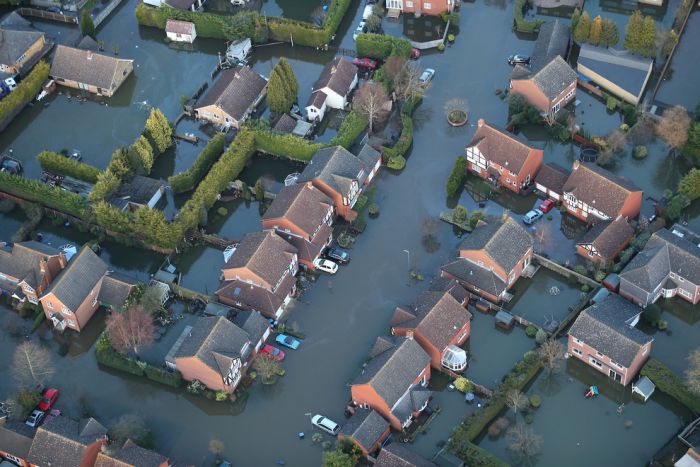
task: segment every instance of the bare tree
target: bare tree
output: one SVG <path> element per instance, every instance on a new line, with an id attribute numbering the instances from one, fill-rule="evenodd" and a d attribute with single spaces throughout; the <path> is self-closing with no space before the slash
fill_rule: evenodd
<path id="1" fill-rule="evenodd" d="M 369 123 L 369 132 L 372 133 L 374 124 L 379 121 L 386 112 L 383 110 L 383 106 L 388 100 L 387 95 L 382 85 L 375 83 L 367 82 L 359 89 L 353 101 L 353 107 L 366 117 Z"/>
<path id="2" fill-rule="evenodd" d="M 151 314 L 141 305 L 136 305 L 121 313 L 114 312 L 107 318 L 106 325 L 110 341 L 115 349 L 122 354 L 132 351 L 137 354 L 140 347 L 148 346 L 153 342 L 155 329 Z"/>
<path id="3" fill-rule="evenodd" d="M 212 439 L 209 443 L 209 449 L 211 453 L 217 456 L 221 454 L 223 452 L 224 448 L 224 444 L 221 440 L 217 439 Z"/>
<path id="4" fill-rule="evenodd" d="M 508 449 L 519 464 L 528 465 L 528 466 L 536 464 L 537 457 L 541 450 L 542 444 L 542 437 L 534 433 L 532 429 L 522 424 L 517 424 L 507 431 L 507 438 L 509 442 Z"/>
<path id="5" fill-rule="evenodd" d="M 275 376 L 279 370 L 280 366 L 276 360 L 273 356 L 267 353 L 258 353 L 255 357 L 253 362 L 253 366 L 261 375 L 264 380 L 269 380 Z"/>
<path id="6" fill-rule="evenodd" d="M 422 70 L 411 65 L 407 62 L 395 82 L 394 88 L 397 95 L 400 99 L 407 100 L 412 100 L 422 95 L 427 88 L 429 84 L 420 82 L 420 77 L 422 73 Z"/>
<path id="7" fill-rule="evenodd" d="M 539 252 L 545 251 L 553 244 L 553 240 L 551 223 L 540 222 L 535 229 L 534 234 L 535 238 L 537 242 L 538 250 Z"/>
<path id="8" fill-rule="evenodd" d="M 119 444 L 124 443 L 128 438 L 137 444 L 142 446 L 148 444 L 150 440 L 151 432 L 146 425 L 144 419 L 138 415 L 134 414 L 126 414 L 121 416 L 111 424 L 108 432 L 109 438 Z"/>
<path id="9" fill-rule="evenodd" d="M 514 389 L 506 393 L 506 405 L 513 410 L 516 417 L 519 410 L 525 408 L 528 402 L 527 397 L 523 393 L 516 389 Z"/>
<path id="10" fill-rule="evenodd" d="M 676 150 L 685 144 L 688 138 L 688 134 L 690 127 L 691 120 L 685 108 L 681 106 L 675 106 L 675 107 L 665 110 L 660 121 L 656 127 L 656 133 L 672 148 L 672 152 L 675 154 Z"/>
<path id="11" fill-rule="evenodd" d="M 407 60 L 405 58 L 398 56 L 390 56 L 386 61 L 384 67 L 384 75 L 392 84 L 392 90 L 394 87 L 394 85 L 399 78 L 407 64 Z"/>
<path id="12" fill-rule="evenodd" d="M 655 123 L 648 117 L 644 115 L 640 117 L 635 125 L 631 127 L 627 133 L 627 137 L 634 145 L 643 145 L 651 143 L 655 138 Z"/>
<path id="13" fill-rule="evenodd" d="M 619 130 L 615 130 L 606 135 L 604 139 L 606 143 L 608 148 L 615 153 L 621 152 L 625 147 L 627 143 L 625 134 Z"/>
<path id="14" fill-rule="evenodd" d="M 551 373 L 559 369 L 559 363 L 564 356 L 564 349 L 561 343 L 554 339 L 546 339 L 541 345 L 538 350 L 538 355 L 543 366 Z"/>
<path id="15" fill-rule="evenodd" d="M 54 375 L 55 371 L 52 361 L 52 356 L 50 350 L 43 346 L 35 342 L 27 341 L 18 345 L 15 351 L 13 362 L 11 370 L 16 381 L 19 385 L 29 387 L 43 387 L 48 380 Z"/>
<path id="16" fill-rule="evenodd" d="M 694 351 L 688 356 L 688 367 L 685 372 L 686 379 L 686 383 L 690 391 L 699 396 L 700 396 L 700 347 Z"/>

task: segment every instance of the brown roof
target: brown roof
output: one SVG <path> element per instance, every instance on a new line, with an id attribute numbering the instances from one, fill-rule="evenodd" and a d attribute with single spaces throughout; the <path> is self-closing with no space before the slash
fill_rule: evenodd
<path id="1" fill-rule="evenodd" d="M 333 205 L 333 200 L 313 186 L 311 182 L 286 186 L 281 190 L 263 216 L 263 220 L 284 218 L 299 228 L 309 236 L 313 234 L 325 220 L 329 210 Z"/>
<path id="2" fill-rule="evenodd" d="M 0 449 L 10 454 L 20 458 L 26 459 L 30 450 L 33 435 L 32 430 L 28 426 L 21 422 L 9 422 L 0 420 Z"/>
<path id="3" fill-rule="evenodd" d="M 218 107 L 231 117 L 237 121 L 241 120 L 249 109 L 264 91 L 267 85 L 267 80 L 248 67 L 246 66 L 237 69 L 228 69 L 223 71 L 218 79 L 214 84 L 204 95 L 197 104 L 196 109 L 211 105 Z"/>
<path id="4" fill-rule="evenodd" d="M 73 311 L 77 310 L 89 294 L 108 272 L 108 267 L 106 263 L 96 255 L 87 244 L 71 260 L 66 267 L 54 280 L 46 291 L 44 295 L 53 294 L 64 306 Z"/>
<path id="5" fill-rule="evenodd" d="M 278 120 L 272 128 L 272 130 L 282 133 L 291 133 L 296 128 L 297 121 L 288 114 L 284 113 Z"/>
<path id="6" fill-rule="evenodd" d="M 132 441 L 129 438 L 122 447 L 117 452 L 112 455 L 108 455 L 101 452 L 98 456 L 94 465 L 96 467 L 158 467 L 162 465 L 167 465 L 168 460 L 165 456 L 150 450 L 140 447 Z"/>
<path id="7" fill-rule="evenodd" d="M 276 312 L 282 305 L 286 297 L 292 290 L 296 282 L 296 277 L 289 273 L 283 280 L 274 293 L 267 290 L 239 280 L 222 282 L 220 289 L 215 293 L 221 302 L 240 309 L 251 310 L 257 311 L 268 317 L 275 317 Z"/>
<path id="8" fill-rule="evenodd" d="M 570 172 L 563 167 L 555 163 L 547 163 L 542 165 L 536 177 L 536 183 L 537 183 L 554 192 L 560 195 L 563 193 L 563 188 L 569 176 Z"/>
<path id="9" fill-rule="evenodd" d="M 62 254 L 59 250 L 50 246 L 34 241 L 18 243 L 13 244 L 12 248 L 0 248 L 0 273 L 17 278 L 21 281 L 25 281 L 34 288 L 41 284 L 42 274 L 39 268 L 39 262 L 43 259 L 45 259 Z"/>
<path id="10" fill-rule="evenodd" d="M 573 165 L 573 170 L 563 188 L 563 193 L 569 193 L 579 200 L 612 218 L 616 217 L 632 192 L 642 191 L 632 183 L 622 178 L 618 177 L 606 170 L 596 165 L 583 163 L 576 161 Z"/>
<path id="11" fill-rule="evenodd" d="M 320 90 L 312 92 L 307 102 L 307 107 L 312 106 L 316 108 L 321 109 L 327 98 L 328 97 L 326 93 Z"/>
<path id="12" fill-rule="evenodd" d="M 114 89 L 117 84 L 134 60 L 119 58 L 89 50 L 84 50 L 63 45 L 58 45 L 53 60 L 50 73 L 51 77 L 79 82 L 105 89 Z"/>
<path id="13" fill-rule="evenodd" d="M 472 139 L 469 147 L 477 147 L 487 160 L 492 161 L 517 175 L 529 157 L 537 152 L 542 152 L 529 146 L 522 140 L 507 131 L 485 123 L 483 119 L 478 120 L 478 128 Z"/>
<path id="14" fill-rule="evenodd" d="M 427 460 L 402 444 L 394 442 L 383 447 L 375 463 L 375 467 L 437 467 L 437 465 Z"/>
<path id="15" fill-rule="evenodd" d="M 122 305 L 135 286 L 137 281 L 136 280 L 117 273 L 109 273 L 109 275 L 105 276 L 99 291 L 98 300 L 104 304 L 110 305 L 116 309 L 120 309 Z"/>
<path id="16" fill-rule="evenodd" d="M 273 287 L 289 267 L 290 261 L 297 252 L 295 248 L 272 231 L 248 233 L 237 246 L 234 252 L 224 266 L 224 269 L 246 268 L 257 275 Z"/>
<path id="17" fill-rule="evenodd" d="M 64 416 L 58 416 L 38 428 L 27 459 L 32 463 L 43 466 L 60 467 L 74 467 L 82 464 L 86 448 L 93 443 L 106 438 L 107 429 L 94 419 L 90 418 L 79 422 Z"/>
<path id="18" fill-rule="evenodd" d="M 168 19 L 166 23 L 166 32 L 181 34 L 192 35 L 195 31 L 195 27 L 194 23 L 186 21 Z"/>
<path id="19" fill-rule="evenodd" d="M 342 96 L 346 96 L 350 90 L 350 86 L 354 80 L 357 74 L 357 67 L 346 59 L 339 56 L 325 66 L 319 78 L 313 86 L 314 91 L 327 87 L 336 93 Z"/>
<path id="20" fill-rule="evenodd" d="M 619 216 L 613 221 L 604 221 L 597 224 L 585 234 L 579 244 L 592 244 L 600 255 L 609 260 L 613 259 L 616 254 L 627 244 L 634 234 L 634 230 L 625 217 Z"/>
<path id="21" fill-rule="evenodd" d="M 311 242 L 301 237 L 293 235 L 289 235 L 283 232 L 278 232 L 278 234 L 298 250 L 298 260 L 314 261 L 320 254 L 333 231 L 332 227 L 323 222 Z"/>

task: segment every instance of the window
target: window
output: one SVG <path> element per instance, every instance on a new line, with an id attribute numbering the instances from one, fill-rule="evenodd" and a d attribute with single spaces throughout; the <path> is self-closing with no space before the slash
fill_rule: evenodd
<path id="1" fill-rule="evenodd" d="M 602 368 L 602 363 L 595 359 L 596 358 L 590 357 L 589 360 L 590 363 L 599 368 Z"/>
<path id="2" fill-rule="evenodd" d="M 624 367 L 618 363 L 612 360 L 611 359 L 611 363 L 615 366 L 621 369 L 625 368 Z"/>
<path id="3" fill-rule="evenodd" d="M 95 307 L 97 303 L 97 297 L 96 297 L 94 298 L 93 298 L 92 302 L 92 306 Z"/>
<path id="4" fill-rule="evenodd" d="M 432 7 L 431 3 L 424 3 L 424 9 L 428 10 L 432 9 Z"/>
<path id="5" fill-rule="evenodd" d="M 72 327 L 75 327 L 75 321 L 71 320 L 68 320 L 68 325 Z"/>
<path id="6" fill-rule="evenodd" d="M 413 1 L 409 0 L 407 0 L 406 3 L 406 7 L 409 8 L 413 8 Z"/>
<path id="7" fill-rule="evenodd" d="M 53 309 L 53 305 L 52 302 L 48 301 L 47 303 L 46 301 L 46 304 L 49 309 Z"/>
<path id="8" fill-rule="evenodd" d="M 70 314 L 71 312 L 70 310 L 65 307 L 62 307 L 61 312 L 63 314 Z"/>
<path id="9" fill-rule="evenodd" d="M 677 277 L 678 279 L 681 283 L 684 282 L 684 278 L 679 275 Z"/>
<path id="10" fill-rule="evenodd" d="M 577 344 L 582 345 L 583 343 L 580 339 L 573 337 L 573 341 Z"/>
<path id="11" fill-rule="evenodd" d="M 511 181 L 511 179 L 510 178 L 506 178 L 506 182 L 510 183 Z"/>
<path id="12" fill-rule="evenodd" d="M 567 93 L 564 99 L 568 101 L 575 93 L 575 90 L 572 90 L 568 93 Z"/>
<path id="13" fill-rule="evenodd" d="M 602 352 L 596 351 L 597 356 L 601 358 L 605 357 L 604 356 L 604 354 L 600 353 Z"/>
<path id="14" fill-rule="evenodd" d="M 572 353 L 573 353 L 579 356 L 582 356 L 582 352 L 578 349 L 576 348 L 572 348 Z"/>

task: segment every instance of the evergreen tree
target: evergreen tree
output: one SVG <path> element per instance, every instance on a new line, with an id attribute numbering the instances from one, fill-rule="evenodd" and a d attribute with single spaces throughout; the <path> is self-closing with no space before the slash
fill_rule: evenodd
<path id="1" fill-rule="evenodd" d="M 588 40 L 590 32 L 591 24 L 590 18 L 588 12 L 584 11 L 579 20 L 577 24 L 576 28 L 574 32 L 574 38 L 577 43 L 582 44 Z"/>
<path id="2" fill-rule="evenodd" d="M 643 24 L 643 20 L 641 12 L 637 9 L 630 18 L 626 27 L 624 43 L 624 48 L 635 54 L 640 54 L 643 49 L 643 42 L 642 38 L 644 25 Z"/>
<path id="3" fill-rule="evenodd" d="M 284 113 L 288 111 L 293 103 L 290 98 L 291 91 L 286 82 L 283 72 L 278 63 L 275 67 L 270 75 L 268 83 L 268 89 L 267 100 L 271 111 L 275 113 Z"/>
<path id="4" fill-rule="evenodd" d="M 656 37 L 655 24 L 653 18 L 650 16 L 645 16 L 643 24 L 642 35 L 642 46 L 641 55 L 648 57 L 655 57 L 656 53 Z"/>
<path id="5" fill-rule="evenodd" d="M 602 23 L 601 45 L 607 47 L 615 47 L 619 41 L 619 31 L 617 26 L 615 22 L 609 19 L 605 19 Z"/>
<path id="6" fill-rule="evenodd" d="M 299 86 L 296 77 L 292 68 L 288 61 L 283 57 L 282 57 L 279 62 L 283 76 L 289 90 L 289 98 L 293 98 L 292 103 L 297 102 L 297 97 L 299 90 Z"/>
<path id="7" fill-rule="evenodd" d="M 82 34 L 84 36 L 88 36 L 94 39 L 96 35 L 95 25 L 94 24 L 88 9 L 83 9 L 81 15 L 80 25 Z"/>
<path id="8" fill-rule="evenodd" d="M 599 14 L 594 20 L 591 26 L 588 40 L 591 45 L 597 46 L 601 43 L 602 29 L 602 19 Z"/>
<path id="9" fill-rule="evenodd" d="M 662 46 L 662 50 L 661 52 L 664 59 L 668 57 L 673 49 L 677 44 L 679 40 L 679 36 L 674 29 L 671 29 L 663 42 Z"/>
<path id="10" fill-rule="evenodd" d="M 172 128 L 167 119 L 159 109 L 153 108 L 146 122 L 144 133 L 147 135 L 154 150 L 159 154 L 161 154 L 167 150 L 172 144 Z"/>
<path id="11" fill-rule="evenodd" d="M 573 13 L 571 19 L 571 31 L 575 31 L 581 16 L 581 11 L 577 8 L 576 8 Z"/>

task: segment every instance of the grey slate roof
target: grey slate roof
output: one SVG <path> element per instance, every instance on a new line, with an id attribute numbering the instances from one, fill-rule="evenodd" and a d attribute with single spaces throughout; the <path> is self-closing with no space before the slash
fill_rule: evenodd
<path id="1" fill-rule="evenodd" d="M 262 217 L 263 220 L 282 218 L 287 220 L 311 236 L 323 222 L 329 210 L 333 205 L 332 199 L 316 188 L 310 182 L 306 182 L 283 187 Z"/>
<path id="2" fill-rule="evenodd" d="M 107 264 L 96 255 L 89 246 L 85 245 L 81 249 L 71 260 L 68 264 L 54 280 L 46 291 L 44 295 L 53 293 L 58 300 L 70 310 L 74 312 L 82 303 L 92 290 L 107 273 L 108 269 Z"/>
<path id="3" fill-rule="evenodd" d="M 437 465 L 427 460 L 410 449 L 403 444 L 393 442 L 383 447 L 375 463 L 375 467 L 437 467 Z"/>
<path id="4" fill-rule="evenodd" d="M 643 58 L 633 55 L 627 51 L 609 48 L 595 47 L 588 44 L 582 44 L 577 63 L 584 66 L 614 84 L 636 96 L 641 96 L 648 78 L 652 71 L 653 63 L 651 59 Z"/>
<path id="5" fill-rule="evenodd" d="M 535 182 L 560 195 L 563 193 L 563 188 L 570 174 L 570 171 L 563 167 L 555 163 L 544 163 L 535 177 Z"/>
<path id="6" fill-rule="evenodd" d="M 376 165 L 377 161 L 381 159 L 382 156 L 380 152 L 375 149 L 369 144 L 365 143 L 362 147 L 360 151 L 357 155 L 358 159 L 364 164 L 368 172 Z"/>
<path id="7" fill-rule="evenodd" d="M 353 63 L 346 59 L 341 57 L 337 57 L 325 66 L 319 78 L 313 86 L 313 91 L 327 87 L 343 97 L 348 94 L 350 86 L 357 74 L 357 68 Z"/>
<path id="8" fill-rule="evenodd" d="M 529 157 L 537 150 L 531 147 L 521 138 L 505 130 L 485 123 L 481 118 L 478 123 L 478 127 L 468 147 L 477 147 L 486 159 L 494 162 L 512 172 L 518 174 Z"/>
<path id="9" fill-rule="evenodd" d="M 44 36 L 43 32 L 33 29 L 30 22 L 21 17 L 18 13 L 13 11 L 5 16 L 0 22 L 0 63 L 9 66 L 14 65 L 17 61 L 30 47 Z"/>
<path id="10" fill-rule="evenodd" d="M 561 56 L 557 55 L 552 60 L 533 75 L 531 79 L 543 93 L 546 96 L 551 100 L 558 96 L 577 79 L 577 74 L 564 60 Z"/>
<path id="11" fill-rule="evenodd" d="M 544 23 L 540 28 L 539 33 L 531 56 L 530 67 L 533 73 L 535 73 L 543 68 L 557 56 L 565 57 L 569 45 L 570 37 L 570 33 L 569 26 L 557 19 Z"/>
<path id="12" fill-rule="evenodd" d="M 126 299 L 129 295 L 136 284 L 137 280 L 122 274 L 110 272 L 105 276 L 98 295 L 98 300 L 102 303 L 107 304 L 119 310 Z"/>
<path id="13" fill-rule="evenodd" d="M 106 437 L 107 429 L 95 420 L 91 418 L 78 422 L 67 417 L 61 416 L 53 419 L 38 428 L 27 459 L 32 463 L 43 466 L 60 467 L 73 467 L 81 465 L 86 447 L 98 440 Z"/>
<path id="14" fill-rule="evenodd" d="M 251 342 L 257 344 L 262 338 L 264 334 L 269 328 L 269 323 L 260 313 L 252 311 L 239 311 L 233 319 L 233 323 L 247 333 Z"/>
<path id="15" fill-rule="evenodd" d="M 241 120 L 245 115 L 248 110 L 265 90 L 267 85 L 267 80 L 255 72 L 247 66 L 236 69 L 228 69 L 223 71 L 216 82 L 203 96 L 196 105 L 197 109 L 210 105 L 214 105 L 221 109 L 237 121 Z"/>
<path id="16" fill-rule="evenodd" d="M 41 272 L 39 268 L 39 261 L 51 257 L 61 254 L 59 250 L 53 247 L 34 241 L 28 241 L 26 242 L 16 243 L 10 248 L 0 248 L 0 273 L 15 277 L 20 280 L 25 280 L 28 284 L 34 288 L 38 286 L 41 279 Z"/>
<path id="17" fill-rule="evenodd" d="M 414 413 L 419 412 L 430 399 L 432 396 L 432 391 L 424 388 L 418 384 L 413 386 L 396 405 L 392 410 L 392 414 L 398 418 L 402 423 L 410 418 Z"/>
<path id="18" fill-rule="evenodd" d="M 26 459 L 30 450 L 34 433 L 32 429 L 25 424 L 20 422 L 10 422 L 6 421 L 4 424 L 0 424 L 0 448 L 8 453 L 20 458 Z"/>
<path id="19" fill-rule="evenodd" d="M 563 192 L 572 194 L 578 199 L 611 217 L 616 217 L 624 205 L 630 194 L 641 190 L 632 183 L 594 164 L 588 164 L 576 161 L 573 166 L 573 170 L 563 188 Z"/>
<path id="20" fill-rule="evenodd" d="M 438 276 L 431 283 L 428 290 L 435 292 L 447 291 L 460 303 L 464 302 L 468 299 L 469 295 L 467 291 L 456 280 L 444 277 Z"/>
<path id="21" fill-rule="evenodd" d="M 508 273 L 513 269 L 534 244 L 534 240 L 527 230 L 509 216 L 502 220 L 494 221 L 478 227 L 466 237 L 459 247 L 459 251 L 468 250 L 482 250 Z"/>
<path id="22" fill-rule="evenodd" d="M 307 102 L 307 107 L 312 106 L 320 110 L 328 97 L 326 93 L 320 90 L 318 90 L 311 93 Z"/>
<path id="23" fill-rule="evenodd" d="M 497 297 L 506 289 L 506 283 L 498 276 L 490 270 L 476 264 L 464 258 L 457 258 L 457 259 L 442 266 L 441 270 L 456 278 L 461 282 L 470 284 L 488 293 Z"/>
<path id="24" fill-rule="evenodd" d="M 288 114 L 284 113 L 278 120 L 272 128 L 272 130 L 278 132 L 286 134 L 292 133 L 295 128 L 298 122 Z"/>
<path id="25" fill-rule="evenodd" d="M 350 437 L 367 450 L 371 449 L 375 443 L 382 441 L 381 438 L 389 428 L 389 423 L 380 415 L 372 409 L 367 410 L 359 408 L 345 423 L 339 434 L 346 437 Z"/>
<path id="26" fill-rule="evenodd" d="M 361 160 L 341 146 L 335 146 L 318 150 L 314 155 L 297 180 L 298 183 L 311 181 L 317 178 L 343 196 L 347 196 L 350 192 L 352 181 L 362 182 L 366 173 L 365 167 Z"/>
<path id="27" fill-rule="evenodd" d="M 355 378 L 352 385 L 370 385 L 389 407 L 393 406 L 409 388 L 413 382 L 430 362 L 430 358 L 415 340 L 407 338 L 398 338 L 393 340 L 394 346 L 373 357 L 367 364 L 360 375 Z"/>
<path id="28" fill-rule="evenodd" d="M 263 288 L 252 285 L 243 281 L 237 280 L 222 282 L 219 289 L 216 294 L 220 301 L 228 303 L 239 308 L 256 310 L 270 317 L 273 317 L 295 285 L 296 280 L 295 276 L 288 274 L 274 293 Z M 240 307 L 236 303 L 241 303 Z"/>
<path id="29" fill-rule="evenodd" d="M 124 467 L 128 466 L 139 467 L 158 467 L 163 464 L 168 462 L 168 458 L 158 453 L 141 447 L 136 444 L 132 440 L 128 439 L 120 449 L 114 455 L 108 455 L 104 453 L 98 454 L 94 467 Z"/>
<path id="30" fill-rule="evenodd" d="M 238 245 L 234 252 L 224 266 L 224 269 L 239 268 L 247 268 L 274 287 L 281 276 L 288 270 L 291 258 L 297 253 L 295 248 L 275 233 L 271 231 L 248 233 Z"/>
<path id="31" fill-rule="evenodd" d="M 324 248 L 333 231 L 332 227 L 323 222 L 311 241 L 308 240 L 299 236 L 288 234 L 282 231 L 277 233 L 290 244 L 296 248 L 298 252 L 298 260 L 314 261 Z"/>
<path id="32" fill-rule="evenodd" d="M 110 200 L 124 198 L 133 204 L 146 205 L 157 193 L 165 188 L 164 183 L 160 180 L 139 175 L 135 175 L 130 181 L 123 182 L 114 193 L 110 196 Z"/>
<path id="33" fill-rule="evenodd" d="M 643 310 L 639 307 L 616 294 L 611 294 L 599 302 L 583 310 L 569 331 L 570 335 L 580 340 L 625 367 L 629 367 L 643 345 L 653 341 L 652 337 L 629 325 Z"/>
<path id="34" fill-rule="evenodd" d="M 592 227 L 582 238 L 578 243 L 581 244 L 592 244 L 600 255 L 605 258 L 610 260 L 624 247 L 634 234 L 634 229 L 628 222 L 626 218 L 619 216 L 613 221 L 602 221 Z"/>
<path id="35" fill-rule="evenodd" d="M 117 79 L 122 77 L 118 74 L 125 72 L 128 65 L 134 61 L 120 58 L 89 50 L 85 50 L 58 44 L 52 63 L 50 74 L 53 78 L 60 78 L 90 85 L 105 89 L 112 89 Z"/>

